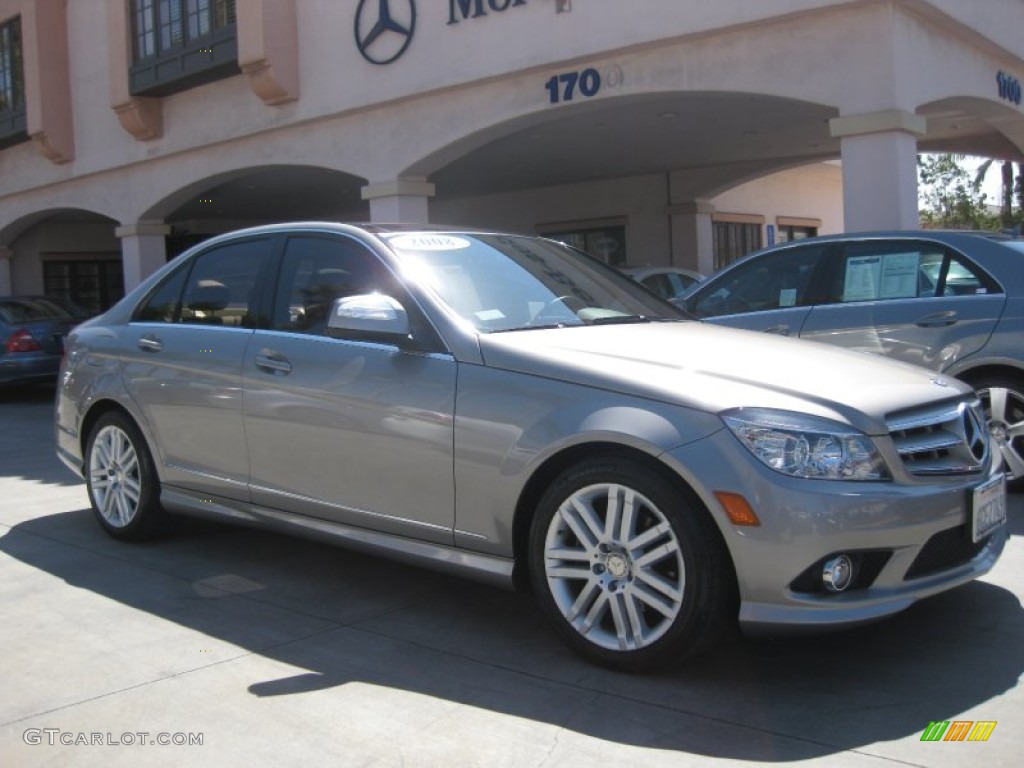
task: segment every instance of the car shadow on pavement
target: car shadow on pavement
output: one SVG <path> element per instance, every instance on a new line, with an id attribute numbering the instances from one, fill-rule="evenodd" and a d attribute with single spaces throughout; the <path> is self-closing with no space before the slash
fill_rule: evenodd
<path id="1" fill-rule="evenodd" d="M 27 480 L 53 485 L 76 485 L 82 482 L 56 458 L 55 438 L 53 432 L 53 415 L 55 396 L 55 385 L 40 384 L 32 386 L 2 387 L 0 393 L 0 477 L 21 477 Z"/>
<path id="2" fill-rule="evenodd" d="M 932 720 L 951 720 L 972 709 L 983 719 L 987 702 L 1015 688 L 1024 669 L 1024 611 L 1015 595 L 998 586 L 978 581 L 918 604 L 889 620 L 846 632 L 810 637 L 752 641 L 734 635 L 680 668 L 654 674 L 625 675 L 594 667 L 576 658 L 555 639 L 529 597 L 320 544 L 257 531 L 188 520 L 174 537 L 155 543 L 128 546 L 105 537 L 85 510 L 40 517 L 14 526 L 0 541 L 0 552 L 71 585 L 219 641 L 302 670 L 277 679 L 251 680 L 246 691 L 253 697 L 297 696 L 358 684 L 417 694 L 555 726 L 590 737 L 629 745 L 731 759 L 777 761 L 808 759 L 919 735 Z M 159 643 L 143 652 L 161 654 Z"/>

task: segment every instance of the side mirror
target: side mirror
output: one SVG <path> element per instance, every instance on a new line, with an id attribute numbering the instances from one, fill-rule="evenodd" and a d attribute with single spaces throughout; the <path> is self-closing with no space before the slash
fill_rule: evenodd
<path id="1" fill-rule="evenodd" d="M 343 297 L 333 301 L 327 327 L 327 335 L 332 338 L 346 338 L 400 344 L 408 342 L 410 334 L 410 326 L 407 312 L 399 302 L 390 296 L 375 293 Z"/>

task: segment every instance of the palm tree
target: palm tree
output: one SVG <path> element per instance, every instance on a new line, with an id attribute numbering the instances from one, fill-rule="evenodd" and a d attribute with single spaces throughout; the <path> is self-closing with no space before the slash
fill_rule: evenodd
<path id="1" fill-rule="evenodd" d="M 1003 160 L 1001 164 L 1001 184 L 1002 188 L 1000 216 L 1001 225 L 1005 228 L 1010 228 L 1014 227 L 1013 208 L 1013 202 L 1015 190 L 1015 175 L 1012 161 Z M 995 158 L 988 158 L 978 168 L 972 186 L 976 194 L 979 190 L 990 167 L 995 162 Z M 1020 167 L 1024 170 L 1024 164 Z"/>

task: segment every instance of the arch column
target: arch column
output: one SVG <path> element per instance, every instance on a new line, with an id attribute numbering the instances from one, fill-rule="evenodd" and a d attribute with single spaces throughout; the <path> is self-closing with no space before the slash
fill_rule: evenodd
<path id="1" fill-rule="evenodd" d="M 671 234 L 672 265 L 697 270 L 709 276 L 714 270 L 713 236 L 712 215 L 716 209 L 710 202 L 702 200 L 693 200 L 669 206 Z"/>
<path id="2" fill-rule="evenodd" d="M 909 111 L 894 109 L 871 113 L 830 119 L 830 135 L 840 139 L 843 174 L 844 230 L 851 231 L 889 229 L 902 230 L 919 228 L 917 169 L 917 138 L 926 135 L 927 125 L 925 118 Z"/>
<path id="3" fill-rule="evenodd" d="M 0 246 L 0 295 L 8 295 L 13 293 L 12 282 L 10 268 L 10 262 L 14 255 L 12 250 L 5 246 Z"/>
<path id="4" fill-rule="evenodd" d="M 166 236 L 172 231 L 170 226 L 158 221 L 140 221 L 134 224 L 117 227 L 114 232 L 121 242 L 124 283 L 126 293 L 132 290 L 147 277 L 166 263 Z"/>
<path id="5" fill-rule="evenodd" d="M 435 195 L 435 185 L 422 178 L 402 178 L 391 181 L 374 183 L 362 187 L 361 194 L 363 200 L 369 201 L 371 222 L 412 223 L 427 223 L 429 219 L 429 199 Z"/>

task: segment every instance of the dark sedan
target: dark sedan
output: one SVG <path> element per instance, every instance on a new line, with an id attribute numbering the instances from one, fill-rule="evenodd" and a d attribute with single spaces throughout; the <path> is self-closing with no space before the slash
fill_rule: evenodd
<path id="1" fill-rule="evenodd" d="M 63 350 L 63 338 L 82 319 L 75 317 L 66 309 L 45 297 L 27 296 L 0 297 L 0 385 L 26 384 L 56 381 Z"/>
<path id="2" fill-rule="evenodd" d="M 1009 476 L 1019 488 L 1024 478 L 1024 243 L 965 232 L 901 231 L 837 235 L 806 239 L 757 252 L 729 266 L 688 291 L 677 303 L 696 317 L 709 322 L 825 342 L 913 363 L 959 378 L 978 390 Z"/>

